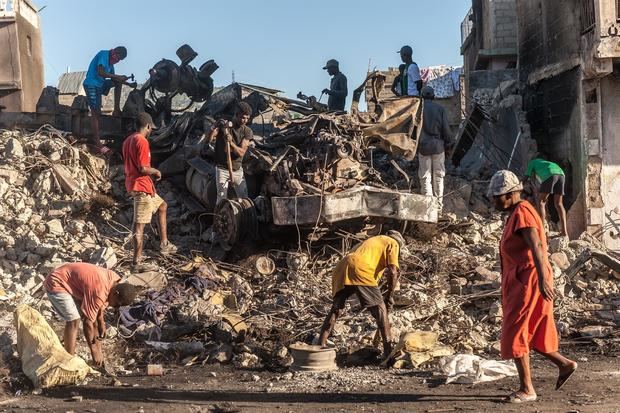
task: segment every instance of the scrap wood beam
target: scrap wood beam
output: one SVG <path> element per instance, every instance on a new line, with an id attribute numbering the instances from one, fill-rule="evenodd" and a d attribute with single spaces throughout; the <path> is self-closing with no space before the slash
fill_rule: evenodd
<path id="1" fill-rule="evenodd" d="M 581 253 L 577 258 L 564 272 L 569 278 L 573 278 L 585 265 L 590 259 L 595 259 L 620 274 L 620 260 L 619 260 L 600 250 L 592 248 L 588 248 Z"/>

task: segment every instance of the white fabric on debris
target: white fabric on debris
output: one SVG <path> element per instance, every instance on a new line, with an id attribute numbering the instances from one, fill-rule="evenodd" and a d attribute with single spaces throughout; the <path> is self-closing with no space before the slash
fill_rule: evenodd
<path id="1" fill-rule="evenodd" d="M 461 354 L 455 355 L 442 358 L 439 362 L 439 366 L 443 374 L 447 376 L 446 384 L 452 383 L 465 384 L 473 384 L 497 380 L 505 377 L 516 376 L 518 373 L 513 361 L 486 360 L 477 355 Z"/>
<path id="2" fill-rule="evenodd" d="M 435 93 L 435 98 L 448 98 L 454 96 L 454 94 L 460 90 L 460 76 L 462 71 L 461 67 L 454 68 L 443 65 L 438 66 L 433 66 L 421 69 L 420 71 L 421 77 L 426 86 L 429 86 L 433 88 Z"/>

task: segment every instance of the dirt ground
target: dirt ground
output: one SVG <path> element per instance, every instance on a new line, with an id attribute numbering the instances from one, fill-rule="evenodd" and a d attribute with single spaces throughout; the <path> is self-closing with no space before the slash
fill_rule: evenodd
<path id="1" fill-rule="evenodd" d="M 507 411 L 518 412 L 590 412 L 605 413 L 620 412 L 620 358 L 593 354 L 582 350 L 573 349 L 566 354 L 580 361 L 579 370 L 562 391 L 553 391 L 557 371 L 540 357 L 534 357 L 534 377 L 540 401 L 524 405 L 511 405 L 502 403 L 502 398 L 517 386 L 517 378 L 512 378 L 476 385 L 442 384 L 443 380 L 435 377 L 429 372 L 406 370 L 382 370 L 377 367 L 361 367 L 341 369 L 335 372 L 318 374 L 298 373 L 291 378 L 283 373 L 243 370 L 217 366 L 177 367 L 167 369 L 164 377 L 132 376 L 119 377 L 115 386 L 112 378 L 95 378 L 86 386 L 45 390 L 41 395 L 27 394 L 0 401 L 0 412 L 89 412 L 93 413 L 140 412 L 326 412 L 359 411 L 368 412 L 423 412 L 434 413 L 460 411 L 483 412 Z M 71 401 L 72 396 L 82 396 L 82 401 Z"/>

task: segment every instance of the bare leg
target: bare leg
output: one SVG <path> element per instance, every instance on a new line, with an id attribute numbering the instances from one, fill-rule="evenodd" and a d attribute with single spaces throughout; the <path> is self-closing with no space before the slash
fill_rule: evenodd
<path id="1" fill-rule="evenodd" d="M 119 116 L 121 115 L 120 108 L 120 101 L 122 89 L 122 84 L 115 81 L 114 86 L 114 103 L 113 116 Z"/>
<path id="2" fill-rule="evenodd" d="M 92 136 L 90 140 L 91 144 L 98 148 L 101 146 L 100 138 L 99 119 L 100 115 L 100 111 L 91 109 L 91 130 Z"/>
<path id="3" fill-rule="evenodd" d="M 134 246 L 133 265 L 137 264 L 142 258 L 143 244 L 143 239 L 145 224 L 136 223 L 134 226 Z"/>
<path id="4" fill-rule="evenodd" d="M 558 367 L 559 371 L 559 377 L 562 377 L 568 374 L 577 368 L 577 364 L 576 362 L 565 357 L 558 352 L 544 353 L 538 353 L 541 354 L 546 358 L 552 362 Z"/>
<path id="5" fill-rule="evenodd" d="M 160 241 L 161 245 L 165 245 L 168 241 L 167 232 L 167 202 L 162 202 L 158 209 L 158 223 L 160 234 Z"/>
<path id="6" fill-rule="evenodd" d="M 537 204 L 539 214 L 543 223 L 543 225 L 546 225 L 546 202 L 548 198 L 549 194 L 540 192 L 538 195 Z"/>
<path id="7" fill-rule="evenodd" d="M 391 329 L 388 316 L 387 310 L 384 303 L 381 303 L 380 305 L 368 308 L 370 312 L 377 322 L 378 327 L 383 343 L 384 353 L 384 357 L 388 357 L 391 352 Z"/>
<path id="8" fill-rule="evenodd" d="M 67 352 L 72 355 L 75 354 L 75 351 L 80 320 L 72 320 L 74 321 L 66 322 L 65 326 L 64 335 L 64 347 Z"/>
<path id="9" fill-rule="evenodd" d="M 328 338 L 337 320 L 342 314 L 343 310 L 332 306 L 323 323 L 319 337 L 319 346 L 325 346 Z"/>
<path id="10" fill-rule="evenodd" d="M 514 361 L 518 371 L 520 383 L 520 389 L 516 392 L 528 396 L 536 394 L 533 386 L 531 378 L 530 359 L 529 354 L 525 354 L 522 358 L 515 358 Z"/>
<path id="11" fill-rule="evenodd" d="M 558 213 L 560 219 L 561 233 L 562 236 L 568 236 L 567 229 L 567 224 L 566 211 L 563 204 L 563 195 L 554 195 L 554 205 Z"/>

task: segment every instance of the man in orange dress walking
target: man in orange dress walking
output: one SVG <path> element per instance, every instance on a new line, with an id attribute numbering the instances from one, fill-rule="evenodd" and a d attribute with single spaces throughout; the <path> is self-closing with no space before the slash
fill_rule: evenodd
<path id="1" fill-rule="evenodd" d="M 547 242 L 542 221 L 535 208 L 528 202 L 521 199 L 522 184 L 514 173 L 503 169 L 493 176 L 489 187 L 488 196 L 493 198 L 496 209 L 510 213 L 505 226 L 500 246 L 502 273 L 502 303 L 503 313 L 501 337 L 501 355 L 503 359 L 514 359 L 520 377 L 520 388 L 508 397 L 508 402 L 515 403 L 535 401 L 537 397 L 531 378 L 529 352 L 534 350 L 540 353 L 555 364 L 559 370 L 559 375 L 556 385 L 556 390 L 560 389 L 577 368 L 577 363 L 561 355 L 558 351 L 559 341 L 553 315 L 553 274 L 547 258 Z"/>

